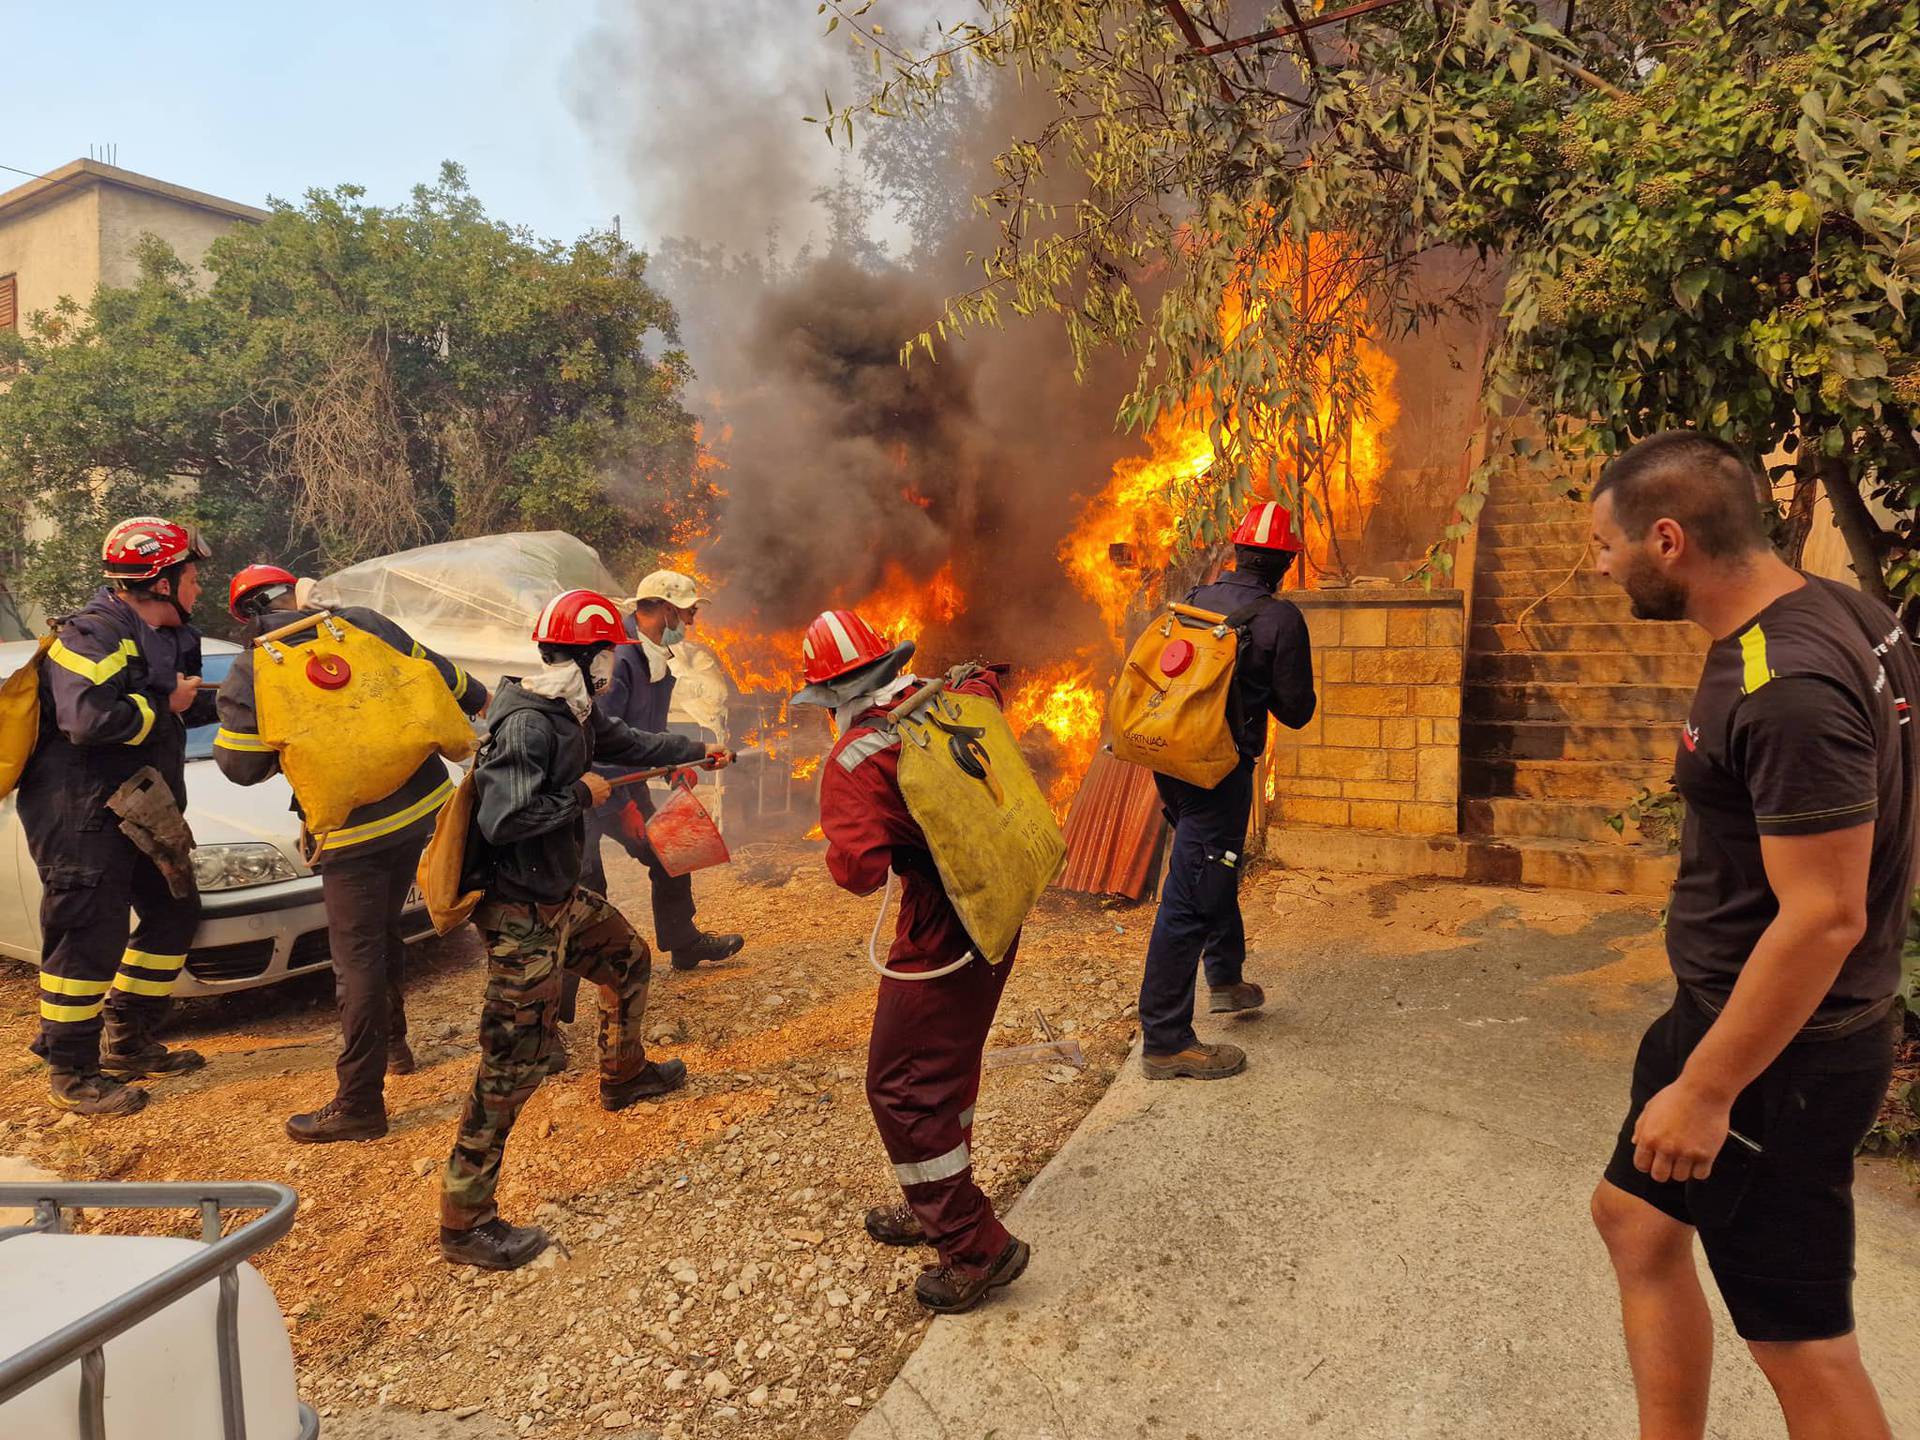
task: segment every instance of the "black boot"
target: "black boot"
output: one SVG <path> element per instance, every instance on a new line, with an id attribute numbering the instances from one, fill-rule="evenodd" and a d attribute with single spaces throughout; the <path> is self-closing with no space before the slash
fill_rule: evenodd
<path id="1" fill-rule="evenodd" d="M 691 945 L 673 950 L 671 954 L 671 967 L 680 971 L 691 971 L 703 962 L 715 962 L 729 958 L 744 948 L 745 936 L 737 934 L 701 934 Z"/>
<path id="2" fill-rule="evenodd" d="M 106 1022 L 100 1067 L 108 1076 L 123 1080 L 182 1073 L 200 1068 L 205 1064 L 204 1056 L 190 1049 L 169 1049 L 154 1036 L 154 1028 L 159 1017 L 116 1017 L 110 1014 Z"/>
<path id="3" fill-rule="evenodd" d="M 405 1038 L 396 1038 L 389 1041 L 386 1053 L 386 1070 L 388 1074 L 400 1076 L 414 1074 L 417 1067 L 415 1057 Z"/>
<path id="4" fill-rule="evenodd" d="M 530 1262 L 548 1247 L 551 1237 L 541 1227 L 516 1227 L 497 1218 L 465 1231 L 441 1227 L 440 1246 L 442 1255 L 449 1263 L 471 1265 L 490 1270 L 514 1270 Z"/>
<path id="5" fill-rule="evenodd" d="M 374 1140 L 388 1134 L 388 1123 L 383 1104 L 370 1107 L 352 1105 L 337 1097 L 318 1110 L 294 1115 L 287 1120 L 285 1130 L 290 1139 L 304 1143 L 323 1143 Z"/>
<path id="6" fill-rule="evenodd" d="M 121 1116 L 134 1114 L 144 1108 L 150 1098 L 148 1092 L 108 1077 L 99 1071 L 79 1072 L 55 1069 L 51 1071 L 49 1098 L 54 1108 L 71 1113 L 88 1116 Z"/>
<path id="7" fill-rule="evenodd" d="M 660 1062 L 649 1062 L 631 1079 L 615 1084 L 601 1083 L 600 1100 L 603 1109 L 609 1111 L 621 1110 L 643 1099 L 659 1097 L 684 1087 L 688 1079 L 685 1064 L 676 1058 Z"/>

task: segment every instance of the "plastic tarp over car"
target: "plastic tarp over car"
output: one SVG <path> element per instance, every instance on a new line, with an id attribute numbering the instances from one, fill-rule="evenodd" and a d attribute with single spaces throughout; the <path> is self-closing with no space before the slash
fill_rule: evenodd
<path id="1" fill-rule="evenodd" d="M 365 606 L 388 616 L 420 641 L 492 686 L 502 675 L 522 675 L 539 663 L 530 633 L 544 605 L 563 590 L 585 587 L 622 600 L 630 590 L 616 581 L 595 550 L 567 532 L 551 531 L 489 535 L 439 543 L 365 561 L 316 582 L 310 603 L 327 607 Z M 716 657 L 695 642 L 676 646 L 671 669 L 677 678 L 671 719 L 689 721 L 725 739 L 728 686 Z"/>

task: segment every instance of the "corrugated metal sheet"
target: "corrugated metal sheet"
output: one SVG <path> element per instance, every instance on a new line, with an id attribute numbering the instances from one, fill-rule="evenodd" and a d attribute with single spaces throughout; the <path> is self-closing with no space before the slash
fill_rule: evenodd
<path id="1" fill-rule="evenodd" d="M 1068 853 L 1066 868 L 1058 884 L 1062 889 L 1097 895 L 1118 895 L 1139 900 L 1151 886 L 1165 823 L 1151 772 L 1118 759 L 1104 749 L 1097 752 L 1068 813 L 1064 830 Z"/>

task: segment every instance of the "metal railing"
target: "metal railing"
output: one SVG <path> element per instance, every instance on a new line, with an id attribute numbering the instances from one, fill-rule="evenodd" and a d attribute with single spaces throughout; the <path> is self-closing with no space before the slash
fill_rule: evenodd
<path id="1" fill-rule="evenodd" d="M 0 1242 L 23 1234 L 63 1232 L 65 1209 L 189 1209 L 201 1214 L 204 1249 L 9 1357 L 0 1358 L 0 1405 L 78 1360 L 81 1367 L 78 1424 L 82 1440 L 106 1440 L 104 1345 L 217 1276 L 216 1336 L 223 1421 L 222 1440 L 247 1440 L 238 1331 L 239 1265 L 290 1231 L 298 1201 L 291 1188 L 272 1183 L 54 1183 L 0 1183 L 0 1208 L 31 1208 L 34 1218 L 26 1225 L 0 1228 Z M 313 1440 L 319 1433 L 318 1418 L 310 1407 L 300 1402 L 298 1440 Z M 222 1214 L 230 1210 L 261 1210 L 265 1213 L 222 1236 Z"/>

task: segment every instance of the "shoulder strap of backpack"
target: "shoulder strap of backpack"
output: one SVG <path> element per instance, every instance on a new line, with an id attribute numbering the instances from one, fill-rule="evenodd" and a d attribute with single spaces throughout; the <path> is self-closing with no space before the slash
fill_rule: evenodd
<path id="1" fill-rule="evenodd" d="M 1261 596 L 1229 613 L 1226 617 L 1224 623 L 1229 629 L 1241 630 L 1248 626 L 1257 615 L 1273 600 L 1273 596 Z"/>

